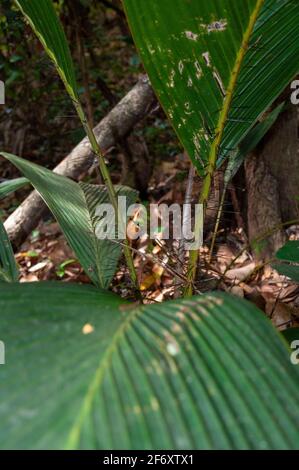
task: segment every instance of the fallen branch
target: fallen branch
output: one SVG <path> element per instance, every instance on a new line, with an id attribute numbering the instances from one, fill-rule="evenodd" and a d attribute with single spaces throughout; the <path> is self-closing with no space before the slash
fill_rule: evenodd
<path id="1" fill-rule="evenodd" d="M 147 76 L 141 76 L 138 82 L 132 89 L 110 112 L 94 129 L 95 136 L 103 152 L 107 151 L 111 147 L 120 139 L 127 135 L 138 122 L 144 118 L 153 107 L 155 103 L 155 97 Z M 12 244 L 17 248 L 22 243 L 37 225 L 41 217 L 47 213 L 47 207 L 37 192 L 33 191 L 11 215 L 7 219 L 4 224 Z M 88 139 L 84 138 L 60 164 L 55 167 L 53 171 L 76 180 L 83 174 L 87 172 L 94 163 L 95 156 L 91 150 Z"/>

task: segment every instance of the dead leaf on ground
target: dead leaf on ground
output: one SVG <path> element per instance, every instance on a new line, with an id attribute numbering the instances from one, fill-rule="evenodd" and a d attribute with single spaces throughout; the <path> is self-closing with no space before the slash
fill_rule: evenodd
<path id="1" fill-rule="evenodd" d="M 230 270 L 226 272 L 225 276 L 229 279 L 239 281 L 243 281 L 246 279 L 254 272 L 256 265 L 254 262 L 252 262 L 248 264 L 239 268 L 230 269 Z"/>

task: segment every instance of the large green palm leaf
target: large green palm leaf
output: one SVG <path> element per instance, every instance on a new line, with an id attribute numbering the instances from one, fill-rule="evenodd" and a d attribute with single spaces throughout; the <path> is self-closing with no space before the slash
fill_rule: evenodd
<path id="1" fill-rule="evenodd" d="M 299 3 L 293 0 L 211 0 L 123 0 L 135 41 L 154 87 L 183 144 L 197 168 L 202 174 L 213 172 L 216 162 L 220 163 L 240 142 L 263 112 L 267 109 L 299 70 Z"/>
<path id="2" fill-rule="evenodd" d="M 299 448 L 299 369 L 291 364 L 287 346 L 261 312 L 247 302 L 222 294 L 205 295 L 188 300 L 167 302 L 159 305 L 139 306 L 124 303 L 114 295 L 91 287 L 57 283 L 36 283 L 32 284 L 11 284 L 4 288 L 0 287 L 0 333 L 6 347 L 6 366 L 0 366 L 0 444 L 1 448 L 166 449 L 282 449 Z"/>

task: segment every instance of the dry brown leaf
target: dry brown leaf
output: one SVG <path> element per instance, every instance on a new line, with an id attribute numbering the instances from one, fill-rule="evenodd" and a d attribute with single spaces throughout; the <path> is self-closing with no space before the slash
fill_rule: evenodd
<path id="1" fill-rule="evenodd" d="M 19 282 L 21 283 L 30 282 L 38 282 L 39 280 L 39 278 L 34 274 L 26 274 L 22 276 L 21 277 Z"/>
<path id="2" fill-rule="evenodd" d="M 226 276 L 227 278 L 232 280 L 243 281 L 246 279 L 253 273 L 256 266 L 254 262 L 252 262 L 248 264 L 239 268 L 235 268 L 228 271 L 227 270 Z"/>
<path id="3" fill-rule="evenodd" d="M 232 286 L 231 290 L 230 288 L 230 293 L 235 296 L 237 297 L 244 298 L 244 293 L 243 289 L 239 286 L 235 285 L 236 286 Z"/>
<path id="4" fill-rule="evenodd" d="M 283 330 L 287 328 L 292 320 L 292 311 L 291 307 L 284 303 L 280 302 L 267 302 L 266 305 L 266 312 L 268 316 L 270 316 L 272 321 L 275 326 L 281 330 Z"/>
<path id="5" fill-rule="evenodd" d="M 40 271 L 46 267 L 48 264 L 49 266 L 49 261 L 47 260 L 48 261 L 43 261 L 36 264 L 30 267 L 28 271 L 31 273 L 34 273 Z"/>

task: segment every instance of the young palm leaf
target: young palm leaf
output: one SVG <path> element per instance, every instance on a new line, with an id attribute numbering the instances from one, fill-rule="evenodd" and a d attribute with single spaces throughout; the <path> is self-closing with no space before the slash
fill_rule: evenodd
<path id="1" fill-rule="evenodd" d="M 121 251 L 121 242 L 117 240 L 99 239 L 96 232 L 100 224 L 96 213 L 98 205 L 110 203 L 106 187 L 74 182 L 70 179 L 14 155 L 2 152 L 1 155 L 15 165 L 28 179 L 44 200 L 60 225 L 68 242 L 78 258 L 86 273 L 96 286 L 108 288 L 116 270 Z M 116 190 L 116 195 L 126 197 L 126 207 L 136 202 L 137 192 L 127 187 L 119 186 Z"/>
<path id="2" fill-rule="evenodd" d="M 29 184 L 29 181 L 25 178 L 15 178 L 17 179 L 8 180 L 1 183 L 0 184 L 0 200 L 6 197 L 10 194 L 23 187 Z"/>
<path id="3" fill-rule="evenodd" d="M 276 269 L 282 276 L 283 274 L 299 284 L 299 240 L 293 240 L 287 242 L 276 254 L 277 262 L 272 265 L 274 269 Z"/>
<path id="4" fill-rule="evenodd" d="M 12 247 L 5 229 L 0 218 L 0 282 L 14 282 L 18 281 L 19 274 Z"/>
<path id="5" fill-rule="evenodd" d="M 13 251 L 11 244 L 1 219 L 0 220 L 0 282 L 9 282 L 18 281 L 19 274 Z M 5 181 L 0 184 L 0 200 L 4 198 L 12 193 L 28 184 L 30 182 L 25 178 L 17 178 L 11 180 Z"/>

